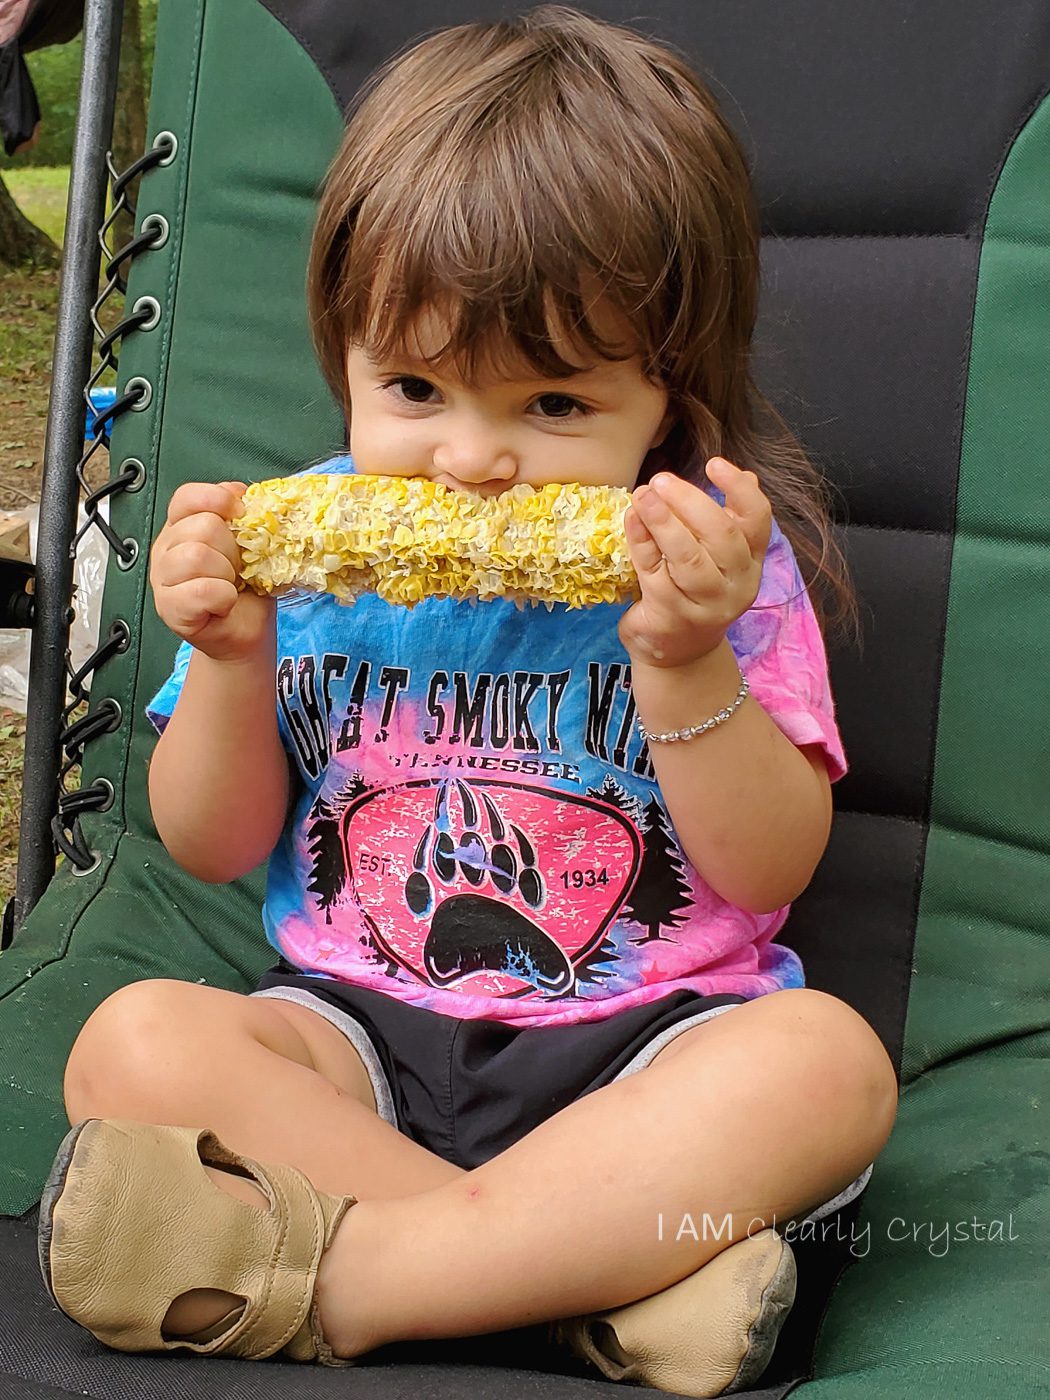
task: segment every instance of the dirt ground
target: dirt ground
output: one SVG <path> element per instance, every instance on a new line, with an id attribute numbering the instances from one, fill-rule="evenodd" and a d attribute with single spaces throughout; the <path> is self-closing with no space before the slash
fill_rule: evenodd
<path id="1" fill-rule="evenodd" d="M 56 272 L 40 271 L 32 273 L 12 272 L 0 278 L 0 305 L 4 323 L 0 338 L 0 508 L 14 509 L 38 500 L 50 377 L 50 358 L 59 278 Z"/>
<path id="2" fill-rule="evenodd" d="M 11 272 L 0 279 L 0 509 L 19 509 L 39 500 L 50 373 L 50 360 L 59 277 L 55 272 L 39 271 L 31 273 Z M 22 715 L 0 706 L 0 905 L 13 893 L 16 869 L 25 723 Z"/>
<path id="3" fill-rule="evenodd" d="M 14 891 L 17 862 L 21 778 L 25 725 L 24 716 L 0 707 L 0 906 Z"/>
<path id="4" fill-rule="evenodd" d="M 20 509 L 40 499 L 44 445 L 58 289 L 58 272 L 36 270 L 32 272 L 9 272 L 0 276 L 0 509 Z M 0 909 L 14 891 L 25 723 L 22 715 L 0 707 Z M 108 471 L 107 454 L 100 450 L 94 457 L 87 476 L 92 487 L 102 483 Z M 111 303 L 102 319 L 106 325 L 116 322 Z"/>
<path id="5" fill-rule="evenodd" d="M 10 272 L 0 276 L 0 498 L 0 509 L 17 509 L 39 500 L 51 370 L 51 358 L 58 293 L 58 272 L 41 270 L 32 272 Z M 98 452 L 93 459 L 87 476 L 94 487 L 104 480 L 108 470 L 105 451 Z M 108 305 L 99 320 L 107 326 L 116 319 Z"/>

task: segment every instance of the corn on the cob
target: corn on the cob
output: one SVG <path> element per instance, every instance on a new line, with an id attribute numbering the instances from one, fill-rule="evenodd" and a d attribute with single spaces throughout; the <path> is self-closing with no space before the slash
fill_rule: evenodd
<path id="1" fill-rule="evenodd" d="M 232 524 L 242 557 L 242 577 L 256 592 L 277 594 L 298 588 L 330 592 L 348 604 L 368 590 L 389 602 L 410 607 L 431 595 L 474 599 L 511 598 L 520 608 L 524 603 L 567 604 L 571 609 L 641 596 L 622 524 L 631 497 L 625 488 L 552 484 L 536 487 L 520 483 L 497 496 L 483 497 L 420 478 L 306 474 L 251 484 L 243 495 L 244 514 Z"/>

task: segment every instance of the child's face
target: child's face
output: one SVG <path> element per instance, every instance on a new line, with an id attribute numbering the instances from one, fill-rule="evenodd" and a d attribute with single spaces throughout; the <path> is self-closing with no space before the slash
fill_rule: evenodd
<path id="1" fill-rule="evenodd" d="M 455 489 L 493 496 L 516 484 L 578 483 L 633 488 L 647 453 L 663 440 L 671 424 L 667 392 L 644 376 L 638 355 L 626 360 L 596 360 L 570 379 L 542 379 L 527 364 L 510 373 L 489 372 L 468 385 L 453 367 L 434 368 L 427 360 L 426 347 L 444 344 L 442 328 L 434 318 L 423 317 L 417 329 L 411 354 L 399 355 L 387 362 L 375 362 L 363 345 L 352 346 L 346 359 L 351 403 L 351 452 L 358 473 L 425 477 Z"/>

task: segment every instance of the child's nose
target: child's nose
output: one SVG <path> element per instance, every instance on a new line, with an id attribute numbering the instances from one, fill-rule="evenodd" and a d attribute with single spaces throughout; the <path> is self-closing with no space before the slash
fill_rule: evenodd
<path id="1" fill-rule="evenodd" d="M 469 427 L 461 427 L 449 433 L 448 437 L 433 450 L 433 462 L 435 473 L 449 475 L 467 484 L 480 484 L 492 480 L 508 480 L 516 474 L 517 464 L 515 453 L 505 439 L 491 428 L 474 425 Z"/>

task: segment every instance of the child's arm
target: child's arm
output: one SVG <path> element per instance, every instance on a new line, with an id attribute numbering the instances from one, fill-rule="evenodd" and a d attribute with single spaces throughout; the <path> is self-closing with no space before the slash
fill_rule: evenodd
<path id="1" fill-rule="evenodd" d="M 216 883 L 231 881 L 253 869 L 269 856 L 280 834 L 287 811 L 290 783 L 286 756 L 278 734 L 274 694 L 275 638 L 259 652 L 240 661 L 217 661 L 198 651 L 192 656 L 179 699 L 153 754 L 148 777 L 151 812 L 162 842 L 177 863 L 200 880 Z"/>
<path id="2" fill-rule="evenodd" d="M 649 734 L 662 734 L 698 724 L 731 705 L 740 688 L 740 673 L 726 634 L 730 625 L 755 603 L 771 535 L 772 509 L 754 473 L 742 471 L 720 457 L 707 462 L 707 474 L 725 494 L 724 507 L 688 481 L 658 474 L 651 484 L 636 489 L 624 522 L 643 597 L 621 620 L 618 632 L 632 660 L 632 687 L 639 716 Z M 754 913 L 771 912 L 789 903 L 805 888 L 828 842 L 831 819 L 830 780 L 819 751 L 799 749 L 750 695 L 725 723 L 691 739 L 648 745 L 662 796 L 688 858 L 718 895 Z"/>
<path id="3" fill-rule="evenodd" d="M 755 913 L 771 912 L 791 902 L 806 888 L 825 849 L 830 832 L 832 809 L 829 776 L 819 748 L 799 749 L 750 695 L 728 721 L 691 740 L 668 743 L 650 742 L 649 750 L 660 791 L 686 855 L 708 884 L 726 900 Z M 638 710 L 649 733 L 663 733 L 702 721 L 731 704 L 740 684 L 737 663 L 727 640 L 692 664 L 669 668 L 650 667 L 636 661 L 632 667 L 632 686 Z"/>
<path id="4" fill-rule="evenodd" d="M 218 484 L 191 483 L 177 489 L 151 555 L 150 579 L 159 616 L 175 634 L 191 642 L 194 648 L 181 693 L 156 748 L 149 770 L 149 795 L 154 822 L 165 847 L 180 865 L 201 880 L 217 883 L 233 880 L 262 863 L 276 844 L 286 816 L 290 786 L 288 766 L 278 732 L 275 701 L 276 611 L 273 601 L 238 589 L 241 559 L 228 522 L 239 511 L 243 482 Z"/>

